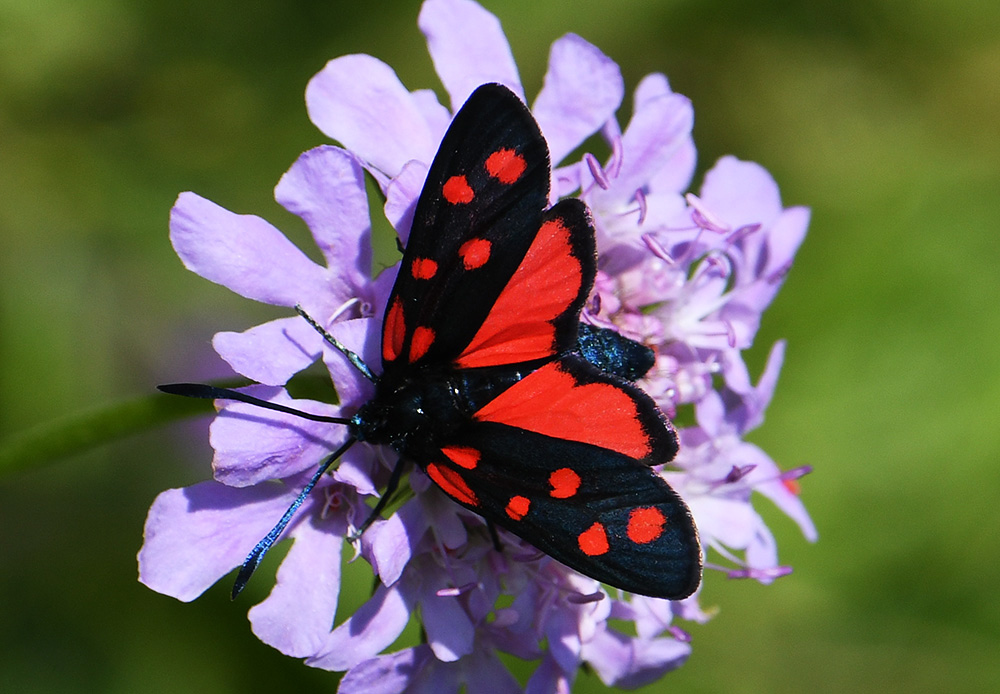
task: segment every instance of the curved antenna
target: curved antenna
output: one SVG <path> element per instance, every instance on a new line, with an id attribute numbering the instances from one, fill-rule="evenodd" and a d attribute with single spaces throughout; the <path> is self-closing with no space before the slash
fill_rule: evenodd
<path id="1" fill-rule="evenodd" d="M 283 531 L 313 488 L 332 464 L 341 456 L 358 440 L 351 436 L 344 444 L 326 459 L 289 507 L 275 526 L 257 544 L 248 555 L 244 561 L 237 575 L 230 598 L 234 599 L 240 594 L 266 554 Z"/>
<path id="2" fill-rule="evenodd" d="M 341 424 L 351 424 L 351 418 L 317 415 L 279 404 L 260 399 L 235 390 L 202 384 L 190 383 L 169 384 L 158 385 L 157 389 L 165 393 L 203 399 L 226 399 L 238 401 L 268 409 L 293 415 L 313 421 Z"/>
<path id="3" fill-rule="evenodd" d="M 294 308 L 324 339 L 328 343 L 342 353 L 355 368 L 368 380 L 373 383 L 376 383 L 378 379 L 357 353 L 355 353 L 334 337 L 321 325 L 307 313 L 300 305 L 296 304 Z"/>

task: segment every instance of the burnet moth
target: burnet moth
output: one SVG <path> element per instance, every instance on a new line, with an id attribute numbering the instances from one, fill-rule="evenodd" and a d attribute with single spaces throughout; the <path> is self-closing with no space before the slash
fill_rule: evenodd
<path id="1" fill-rule="evenodd" d="M 160 386 L 163 391 L 194 397 L 232 399 L 346 426 L 349 438 L 322 465 L 272 531 L 249 553 L 232 589 L 235 598 L 320 477 L 354 442 L 387 445 L 400 455 L 384 493 L 360 532 L 378 517 L 399 482 L 405 463 L 415 463 L 452 499 L 580 573 L 629 592 L 677 600 L 693 594 L 701 579 L 701 550 L 694 521 L 685 503 L 653 468 L 672 460 L 678 449 L 677 436 L 652 399 L 632 382 L 652 366 L 652 351 L 614 332 L 580 323 L 580 314 L 594 283 L 597 268 L 595 234 L 586 206 L 578 199 L 564 199 L 548 208 L 550 165 L 546 143 L 528 108 L 509 89 L 495 83 L 478 87 L 453 119 L 429 170 L 394 285 L 386 306 L 381 338 L 381 373 L 377 375 L 308 316 L 302 314 L 375 385 L 375 394 L 352 418 L 318 417 L 230 390 L 194 384 Z"/>

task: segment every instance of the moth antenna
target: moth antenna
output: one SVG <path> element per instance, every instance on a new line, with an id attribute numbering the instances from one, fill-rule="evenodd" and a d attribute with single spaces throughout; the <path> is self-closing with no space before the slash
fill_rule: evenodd
<path id="1" fill-rule="evenodd" d="M 296 304 L 294 308 L 324 339 L 328 343 L 342 353 L 359 372 L 367 379 L 373 383 L 377 382 L 377 378 L 357 353 L 353 352 L 334 337 L 321 325 L 308 314 L 305 311 L 300 305 Z"/>
<path id="2" fill-rule="evenodd" d="M 334 462 L 340 457 L 358 440 L 351 436 L 345 443 L 324 461 L 308 483 L 298 495 L 275 526 L 261 539 L 244 560 L 235 580 L 231 595 L 234 600 L 240 594 L 268 551 L 284 530 L 298 509 L 321 478 Z"/>
<path id="3" fill-rule="evenodd" d="M 263 408 L 290 414 L 313 421 L 341 424 L 350 424 L 351 419 L 340 417 L 317 415 L 286 406 L 260 399 L 235 390 L 202 384 L 190 383 L 176 383 L 156 386 L 161 392 L 188 397 L 206 399 L 224 399 L 235 400 Z"/>

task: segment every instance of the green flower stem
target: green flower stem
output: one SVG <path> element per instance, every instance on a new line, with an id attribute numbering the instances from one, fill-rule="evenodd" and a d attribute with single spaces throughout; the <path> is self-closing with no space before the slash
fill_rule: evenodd
<path id="1" fill-rule="evenodd" d="M 176 420 L 214 413 L 213 401 L 169 395 L 164 393 L 154 392 L 148 395 L 108 405 L 89 411 L 70 415 L 14 434 L 0 441 L 0 476 L 52 463 L 125 437 L 155 428 Z M 285 386 L 293 397 L 318 399 L 332 404 L 338 401 L 326 374 L 299 373 Z M 237 388 L 249 384 L 244 379 L 227 379 L 209 383 L 222 388 Z"/>
<path id="2" fill-rule="evenodd" d="M 146 396 L 111 404 L 89 411 L 75 414 L 42 424 L 12 435 L 0 442 L 0 476 L 48 464 L 99 446 L 179 419 L 212 413 L 213 401 L 174 397 L 159 392 Z"/>

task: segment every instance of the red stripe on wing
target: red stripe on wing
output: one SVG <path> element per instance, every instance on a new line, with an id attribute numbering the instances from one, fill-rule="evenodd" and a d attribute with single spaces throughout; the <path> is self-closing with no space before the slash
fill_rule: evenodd
<path id="1" fill-rule="evenodd" d="M 404 340 L 406 327 L 403 312 L 402 301 L 397 297 L 387 311 L 384 321 L 382 343 L 382 357 L 385 362 L 393 362 L 399 357 Z"/>
<path id="2" fill-rule="evenodd" d="M 500 423 L 557 438 L 581 442 L 612 450 L 639 460 L 652 453 L 652 443 L 642 423 L 637 403 L 627 392 L 610 382 L 578 383 L 574 376 L 561 368 L 559 362 L 551 362 L 533 372 L 509 388 L 474 414 L 476 420 Z"/>
<path id="3" fill-rule="evenodd" d="M 492 309 L 472 340 L 455 362 L 459 368 L 471 368 L 523 362 L 552 355 L 555 347 L 555 327 L 551 321 L 563 314 L 578 296 L 583 278 L 583 271 L 579 259 L 573 255 L 569 229 L 561 218 L 544 222 L 523 260 L 495 302 Z"/>

